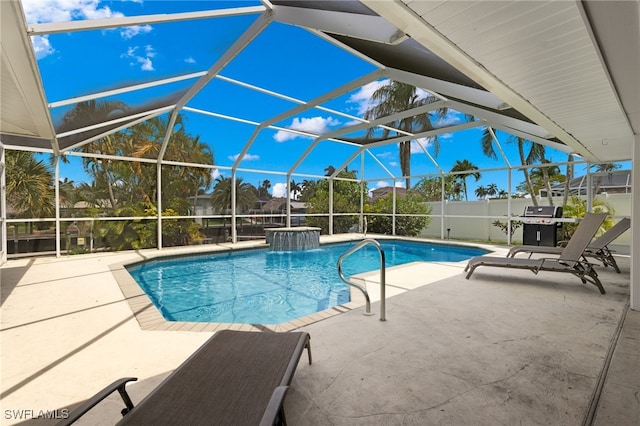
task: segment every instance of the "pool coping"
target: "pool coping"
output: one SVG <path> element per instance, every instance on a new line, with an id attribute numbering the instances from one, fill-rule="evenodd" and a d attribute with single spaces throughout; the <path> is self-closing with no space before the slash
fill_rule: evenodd
<path id="1" fill-rule="evenodd" d="M 294 330 L 366 305 L 365 295 L 350 285 L 350 302 L 340 305 L 283 323 L 273 325 L 269 324 L 249 324 L 171 321 L 164 318 L 153 302 L 136 281 L 129 273 L 126 267 L 147 261 L 173 257 L 186 257 L 201 256 L 208 253 L 218 253 L 266 248 L 265 243 L 259 241 L 240 246 L 220 245 L 203 250 L 185 252 L 163 253 L 159 252 L 144 259 L 130 260 L 120 262 L 109 265 L 110 270 L 141 329 L 153 331 L 176 331 L 213 332 L 221 330 L 260 331 L 269 331 L 282 332 Z M 415 238 L 379 235 L 364 237 L 359 234 L 349 234 L 350 238 L 335 239 L 322 243 L 321 246 L 360 240 L 367 238 L 401 240 L 435 244 L 454 245 L 487 249 L 483 244 L 461 244 L 457 242 L 452 243 Z M 364 283 L 373 283 L 377 282 L 372 277 L 379 276 L 378 271 L 370 271 L 352 276 Z M 406 268 L 414 264 L 428 264 L 432 262 L 413 262 L 406 264 L 386 268 L 387 272 Z M 370 296 L 373 302 L 375 298 Z M 454 264 L 461 262 L 450 262 Z"/>

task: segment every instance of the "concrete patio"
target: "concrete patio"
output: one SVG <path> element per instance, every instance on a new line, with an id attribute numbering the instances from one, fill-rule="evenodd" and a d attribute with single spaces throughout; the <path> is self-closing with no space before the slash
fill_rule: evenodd
<path id="1" fill-rule="evenodd" d="M 314 365 L 300 364 L 285 403 L 288 423 L 292 425 L 392 425 L 396 424 L 491 425 L 499 424 L 610 425 L 640 424 L 640 312 L 626 310 L 629 293 L 629 260 L 619 256 L 622 275 L 608 268 L 598 268 L 607 295 L 569 275 L 480 267 L 469 281 L 463 277 L 464 263 L 417 265 L 397 269 L 387 278 L 394 295 L 387 299 L 387 321 L 379 322 L 379 303 L 373 303 L 374 317 L 363 316 L 363 306 L 302 327 L 311 334 Z M 44 426 L 54 421 L 28 419 L 42 411 L 51 413 L 78 404 L 118 377 L 136 376 L 140 380 L 128 387 L 135 404 L 213 334 L 209 331 L 142 331 L 108 266 L 153 255 L 156 251 L 13 260 L 2 266 L 2 424 L 31 423 Z M 123 406 L 116 395 L 96 407 L 80 424 L 114 424 Z M 497 256 L 506 251 L 498 246 Z"/>

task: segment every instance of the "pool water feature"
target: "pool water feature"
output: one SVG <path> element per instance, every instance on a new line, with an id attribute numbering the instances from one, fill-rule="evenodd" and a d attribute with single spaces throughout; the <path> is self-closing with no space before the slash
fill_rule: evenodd
<path id="1" fill-rule="evenodd" d="M 291 250 L 303 250 L 319 248 L 319 239 L 321 228 L 313 227 L 297 227 L 293 228 L 274 228 L 266 230 L 266 239 L 270 246 L 271 250 L 282 250 L 286 251 Z"/>
<path id="2" fill-rule="evenodd" d="M 153 302 L 166 320 L 173 321 L 264 324 L 280 324 L 349 302 L 351 289 L 338 277 L 336 265 L 338 258 L 356 243 L 341 243 L 323 246 L 314 250 L 273 251 L 266 249 L 259 249 L 174 257 L 142 262 L 127 266 L 127 270 Z M 386 268 L 415 261 L 432 262 L 452 262 L 461 261 L 487 252 L 481 249 L 462 246 L 422 243 L 394 240 L 381 240 L 386 259 Z M 369 245 L 343 261 L 343 270 L 346 276 L 379 269 L 379 255 L 375 247 Z"/>

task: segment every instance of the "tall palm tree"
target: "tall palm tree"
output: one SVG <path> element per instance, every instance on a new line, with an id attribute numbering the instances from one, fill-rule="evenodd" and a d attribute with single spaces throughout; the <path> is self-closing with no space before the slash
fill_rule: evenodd
<path id="1" fill-rule="evenodd" d="M 63 132 L 68 130 L 81 128 L 93 124 L 105 122 L 125 113 L 128 109 L 125 103 L 120 101 L 101 101 L 91 100 L 80 102 L 64 115 L 60 123 L 56 128 L 56 132 Z M 116 207 L 117 201 L 113 189 L 115 181 L 112 171 L 113 161 L 93 158 L 83 157 L 83 164 L 86 172 L 94 176 L 95 181 L 101 181 L 108 192 L 112 207 Z M 113 155 L 121 154 L 118 148 L 120 139 L 119 134 L 112 134 L 82 146 L 79 150 L 86 153 L 91 153 Z"/>
<path id="2" fill-rule="evenodd" d="M 564 186 L 563 200 L 562 204 L 563 206 L 567 204 L 569 199 L 570 185 L 574 177 L 574 161 L 573 156 L 570 152 L 567 159 L 566 174 Z"/>
<path id="3" fill-rule="evenodd" d="M 370 107 L 364 114 L 364 118 L 368 120 L 391 115 L 396 113 L 415 108 L 434 102 L 436 98 L 432 96 L 422 97 L 415 86 L 391 80 L 386 84 L 381 86 L 372 94 L 371 101 L 374 106 Z M 404 131 L 414 133 L 433 129 L 431 113 L 427 113 L 409 117 L 394 122 L 386 123 L 391 127 L 397 128 Z M 406 178 L 406 188 L 411 189 L 410 169 L 411 141 L 407 141 L 399 143 L 399 152 L 401 171 Z M 439 145 L 436 136 L 433 140 L 433 146 L 436 157 L 439 150 Z M 447 113 L 446 107 L 436 110 L 436 115 L 443 116 Z M 387 138 L 390 132 L 387 128 L 382 130 L 382 137 Z M 370 128 L 368 132 L 369 136 L 373 135 L 375 128 Z"/>
<path id="4" fill-rule="evenodd" d="M 177 198 L 185 199 L 190 196 L 196 195 L 201 191 L 206 191 L 210 188 L 213 180 L 208 168 L 173 165 L 164 169 L 162 177 L 163 195 L 163 206 L 167 205 Z M 183 118 L 179 115 L 164 155 L 164 159 L 178 162 L 208 165 L 214 164 L 214 156 L 210 147 L 205 143 L 201 142 L 199 136 L 193 137 L 186 133 Z M 155 117 L 131 128 L 131 139 L 133 143 L 133 156 L 143 158 L 156 158 L 160 155 L 160 151 L 168 128 L 169 118 Z M 156 194 L 155 178 L 145 184 L 149 192 L 146 196 L 151 200 L 155 200 Z M 137 170 L 142 176 L 143 163 L 136 163 Z M 151 177 L 155 177 L 155 173 L 148 173 Z"/>
<path id="5" fill-rule="evenodd" d="M 271 184 L 270 180 L 266 179 L 264 180 L 263 180 L 259 188 L 258 189 L 258 196 L 261 198 L 270 198 L 269 193 L 270 192 L 268 192 L 272 185 Z"/>
<path id="6" fill-rule="evenodd" d="M 524 166 L 533 164 L 535 161 L 543 159 L 545 156 L 545 146 L 531 142 L 516 136 L 510 135 L 506 142 L 511 143 L 517 143 L 520 163 Z M 483 131 L 481 138 L 481 147 L 484 155 L 490 158 L 497 159 L 497 155 L 493 147 L 493 139 L 490 130 L 487 126 Z M 536 206 L 538 205 L 537 199 L 535 195 L 535 191 L 530 177 L 528 168 L 524 167 L 522 169 L 528 191 L 531 196 L 532 203 Z M 529 152 L 525 154 L 525 146 L 528 141 L 530 145 Z"/>
<path id="7" fill-rule="evenodd" d="M 529 174 L 534 190 L 537 194 L 542 188 L 546 189 L 549 205 L 553 205 L 551 185 L 553 183 L 554 185 L 560 183 L 565 178 L 561 173 L 559 167 L 555 166 L 546 166 L 543 164 L 548 164 L 548 160 L 544 159 L 541 167 L 532 168 Z"/>
<path id="8" fill-rule="evenodd" d="M 478 167 L 473 164 L 466 159 L 462 160 L 457 160 L 453 167 L 452 166 L 451 172 L 466 172 L 464 173 L 460 173 L 455 175 L 462 181 L 462 189 L 465 195 L 465 200 L 468 201 L 468 195 L 467 188 L 466 179 L 470 176 L 474 177 L 477 182 L 480 179 L 481 175 L 478 171 Z"/>

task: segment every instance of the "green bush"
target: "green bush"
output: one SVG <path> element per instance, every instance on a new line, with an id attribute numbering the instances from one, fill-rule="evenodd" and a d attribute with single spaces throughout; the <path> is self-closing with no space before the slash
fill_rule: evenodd
<path id="1" fill-rule="evenodd" d="M 392 194 L 377 199 L 373 204 L 365 206 L 365 213 L 385 213 L 385 216 L 367 216 L 368 225 L 367 228 L 369 232 L 383 234 L 392 234 L 393 226 L 392 221 L 393 203 Z M 407 236 L 416 236 L 426 227 L 431 223 L 430 218 L 425 216 L 396 216 L 396 235 Z M 422 203 L 418 197 L 410 195 L 406 195 L 408 196 L 396 199 L 396 214 L 408 214 L 429 215 L 431 212 L 431 207 Z"/>

